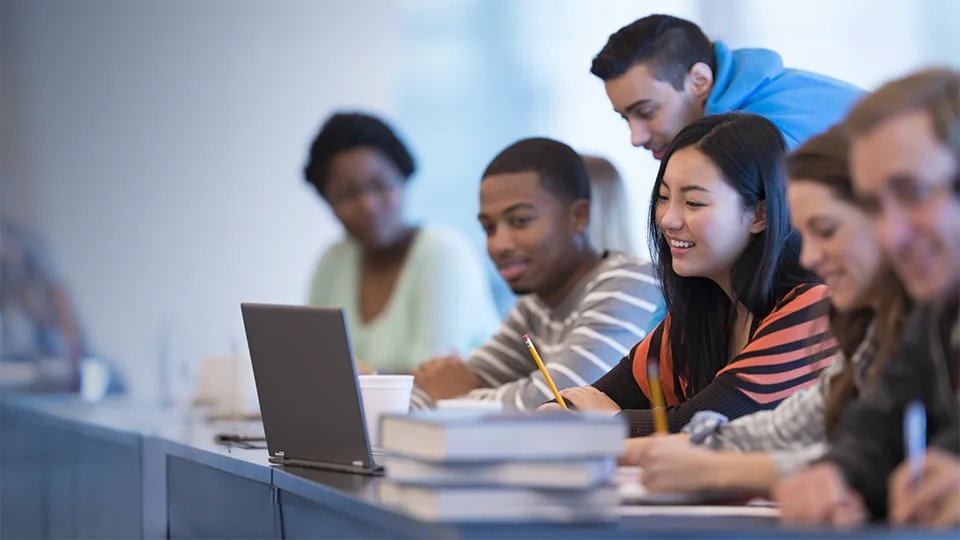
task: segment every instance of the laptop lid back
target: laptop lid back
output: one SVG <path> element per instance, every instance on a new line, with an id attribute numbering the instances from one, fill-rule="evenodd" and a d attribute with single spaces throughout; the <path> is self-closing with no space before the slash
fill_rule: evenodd
<path id="1" fill-rule="evenodd" d="M 288 306 L 244 303 L 241 308 L 269 452 L 272 457 L 371 468 L 373 464 L 366 432 L 361 400 L 343 309 L 300 306 Z"/>

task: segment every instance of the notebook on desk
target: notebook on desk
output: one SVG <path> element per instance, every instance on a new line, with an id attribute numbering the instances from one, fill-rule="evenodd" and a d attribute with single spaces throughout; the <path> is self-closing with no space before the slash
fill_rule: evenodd
<path id="1" fill-rule="evenodd" d="M 656 493 L 648 491 L 642 483 L 642 468 L 630 466 L 619 466 L 615 474 L 614 479 L 622 505 L 685 505 L 702 504 L 710 498 L 706 495 L 697 493 Z"/>
<path id="2" fill-rule="evenodd" d="M 369 444 L 358 384 L 343 309 L 243 303 L 241 308 L 260 406 L 263 427 L 271 463 L 379 475 L 383 470 Z"/>
<path id="3" fill-rule="evenodd" d="M 778 516 L 778 510 L 773 502 L 762 498 L 745 496 L 741 493 L 721 492 L 679 492 L 669 493 L 648 491 L 642 482 L 642 468 L 634 466 L 618 466 L 613 479 L 620 498 L 620 511 L 622 515 L 667 515 L 673 512 L 683 514 L 683 508 L 693 508 L 692 515 L 716 515 L 720 516 L 737 515 L 756 517 Z"/>

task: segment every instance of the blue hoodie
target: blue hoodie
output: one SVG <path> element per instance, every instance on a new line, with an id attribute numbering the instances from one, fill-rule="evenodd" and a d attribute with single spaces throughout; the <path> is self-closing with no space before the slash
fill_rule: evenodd
<path id="1" fill-rule="evenodd" d="M 864 91 L 854 86 L 832 78 L 804 71 L 784 68 L 780 55 L 768 49 L 743 49 L 732 51 L 723 41 L 716 41 L 714 45 L 716 61 L 714 86 L 706 103 L 705 115 L 739 111 L 761 115 L 773 122 L 782 132 L 791 150 L 809 138 L 822 132 L 842 120 L 853 105 L 864 95 Z"/>

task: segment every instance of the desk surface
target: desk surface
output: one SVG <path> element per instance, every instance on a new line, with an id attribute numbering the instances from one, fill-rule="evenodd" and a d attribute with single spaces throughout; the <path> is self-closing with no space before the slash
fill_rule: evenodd
<path id="1" fill-rule="evenodd" d="M 271 466 L 266 449 L 245 449 L 217 444 L 214 436 L 219 433 L 253 433 L 261 430 L 257 422 L 206 421 L 203 411 L 166 408 L 119 399 L 90 404 L 73 397 L 37 396 L 8 396 L 3 396 L 2 407 L 40 415 L 48 420 L 73 423 L 77 430 L 101 437 L 114 438 L 142 437 L 145 445 L 156 452 L 176 456 L 274 487 L 279 490 L 365 520 L 374 521 L 390 530 L 404 530 L 416 537 L 418 528 L 438 526 L 420 522 L 381 504 L 376 487 L 382 479 L 366 476 L 294 467 Z M 740 516 L 685 516 L 681 519 L 634 515 L 621 517 L 619 521 L 609 527 L 583 526 L 551 526 L 553 537 L 575 537 L 588 533 L 592 537 L 624 537 L 626 531 L 631 538 L 662 535 L 678 537 L 678 533 L 689 532 L 691 537 L 708 533 L 713 538 L 736 537 L 778 538 L 805 537 L 869 538 L 886 537 L 915 537 L 920 531 L 900 530 L 872 527 L 856 531 L 814 530 L 784 530 L 771 518 Z M 528 526 L 482 525 L 493 537 L 499 528 L 508 529 L 514 537 Z M 950 531 L 942 537 L 956 539 L 957 531 Z"/>

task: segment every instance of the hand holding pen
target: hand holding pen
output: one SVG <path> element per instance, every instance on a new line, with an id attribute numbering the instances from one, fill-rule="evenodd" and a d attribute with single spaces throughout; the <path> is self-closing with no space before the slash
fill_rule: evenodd
<path id="1" fill-rule="evenodd" d="M 925 410 L 921 401 L 914 401 L 908 405 L 904 417 L 904 432 L 905 460 L 891 475 L 889 485 L 889 505 L 890 521 L 895 524 L 914 523 L 938 526 L 960 526 L 960 456 L 938 448 L 926 449 L 927 434 Z"/>

